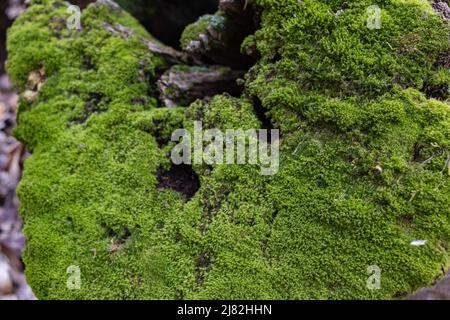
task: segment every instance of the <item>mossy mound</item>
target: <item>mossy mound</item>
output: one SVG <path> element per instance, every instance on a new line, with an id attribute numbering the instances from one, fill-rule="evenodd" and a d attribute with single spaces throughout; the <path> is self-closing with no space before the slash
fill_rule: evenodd
<path id="1" fill-rule="evenodd" d="M 28 145 L 33 155 L 27 160 L 19 192 L 28 243 L 24 258 L 28 280 L 38 298 L 57 299 L 306 299 L 395 298 L 431 283 L 449 265 L 450 241 L 450 176 L 448 156 L 450 151 L 450 108 L 448 102 L 431 99 L 424 94 L 426 87 L 448 85 L 449 71 L 435 63 L 441 53 L 448 49 L 448 29 L 425 0 L 376 0 L 382 11 L 382 27 L 374 30 L 366 27 L 367 9 L 374 1 L 290 0 L 256 0 L 248 2 L 262 10 L 261 28 L 243 42 L 243 53 L 254 45 L 261 55 L 257 64 L 248 71 L 244 93 L 239 98 L 221 94 L 207 101 L 197 101 L 188 108 L 162 108 L 156 92 L 157 75 L 171 67 L 163 58 L 149 52 L 137 35 L 151 38 L 133 19 L 104 0 L 88 7 L 82 14 L 82 29 L 71 31 L 66 28 L 67 8 L 58 0 L 35 0 L 9 32 L 9 71 L 18 90 L 23 91 L 15 134 Z M 158 172 L 170 169 L 171 132 L 181 127 L 192 128 L 194 120 L 202 120 L 206 128 L 256 128 L 262 124 L 252 102 L 259 100 L 273 126 L 282 130 L 280 169 L 275 176 L 262 176 L 257 165 L 193 166 L 200 180 L 200 189 L 190 200 L 174 190 L 158 188 Z M 67 268 L 76 265 L 81 268 L 81 289 L 69 290 Z M 367 288 L 368 267 L 376 265 L 382 270 L 379 290 Z M 135 33 L 125 38 L 106 29 L 105 25 L 121 24 Z M 412 247 L 411 240 L 426 239 L 426 246 Z"/>

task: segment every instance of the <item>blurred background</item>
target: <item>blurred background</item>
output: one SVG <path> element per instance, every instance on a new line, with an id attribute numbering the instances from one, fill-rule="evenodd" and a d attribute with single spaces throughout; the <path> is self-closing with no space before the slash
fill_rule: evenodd
<path id="1" fill-rule="evenodd" d="M 34 299 L 34 296 L 23 275 L 24 268 L 20 258 L 25 240 L 21 230 L 22 222 L 17 213 L 18 203 L 15 190 L 21 176 L 22 164 L 27 155 L 25 147 L 10 135 L 15 123 L 15 119 L 18 97 L 12 89 L 8 78 L 6 74 L 4 65 L 6 58 L 6 30 L 24 8 L 24 0 L 0 0 L 0 299 Z"/>

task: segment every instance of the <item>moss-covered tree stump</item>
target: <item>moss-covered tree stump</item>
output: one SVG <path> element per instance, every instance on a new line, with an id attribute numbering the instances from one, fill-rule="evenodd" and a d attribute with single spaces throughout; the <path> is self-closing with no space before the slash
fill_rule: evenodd
<path id="1" fill-rule="evenodd" d="M 333 0 L 263 0 L 243 1 L 250 25 L 257 21 L 256 30 L 242 40 L 241 52 L 251 58 L 239 66 L 235 49 L 230 49 L 231 59 L 214 59 L 224 48 L 202 46 L 201 54 L 192 51 L 180 52 L 163 45 L 110 0 L 101 0 L 83 10 L 80 31 L 66 28 L 66 3 L 56 0 L 35 0 L 9 31 L 7 67 L 21 96 L 16 136 L 26 143 L 32 154 L 26 162 L 19 193 L 28 243 L 24 256 L 28 281 L 38 298 L 185 299 L 276 299 L 397 298 L 431 283 L 448 268 L 450 249 L 450 109 L 447 99 L 450 75 L 445 63 L 449 46 L 447 25 L 426 0 L 343 1 Z M 201 120 L 205 128 L 258 128 L 268 124 L 281 130 L 280 172 L 272 176 L 261 176 L 259 165 L 197 165 L 192 168 L 173 168 L 170 158 L 172 132 L 179 128 L 191 128 L 194 121 Z M 237 72 L 250 61 L 254 64 L 238 82 L 243 88 L 232 96 L 224 90 L 205 91 L 205 100 L 172 100 L 168 108 L 158 86 L 171 72 L 190 69 L 213 70 L 209 64 L 221 63 Z M 183 33 L 182 48 L 193 42 L 227 38 L 204 22 L 215 22 L 214 18 L 202 18 Z M 67 285 L 69 266 L 81 268 L 81 287 L 75 290 Z M 367 27 L 374 1 L 381 7 L 381 28 Z M 377 289 L 367 285 L 373 265 L 381 269 L 381 286 Z M 226 26 L 232 7 L 222 6 L 218 13 Z M 423 246 L 410 245 L 414 240 L 427 240 Z"/>

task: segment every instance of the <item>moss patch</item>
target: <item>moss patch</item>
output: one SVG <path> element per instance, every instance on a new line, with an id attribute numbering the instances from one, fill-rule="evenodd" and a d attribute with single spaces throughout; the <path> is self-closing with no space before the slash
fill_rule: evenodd
<path id="1" fill-rule="evenodd" d="M 38 298 L 181 299 L 263 299 L 392 298 L 429 284 L 449 262 L 450 232 L 450 177 L 445 167 L 450 148 L 450 108 L 448 103 L 429 99 L 421 92 L 425 83 L 444 84 L 449 72 L 434 66 L 439 54 L 448 48 L 448 30 L 425 1 L 376 1 L 382 9 L 382 29 L 370 31 L 366 26 L 367 8 L 373 1 L 361 1 L 339 1 L 255 0 L 250 3 L 263 9 L 262 28 L 251 38 L 262 57 L 246 76 L 246 91 L 240 99 L 221 94 L 208 102 L 196 102 L 188 108 L 160 109 L 154 93 L 157 71 L 169 68 L 161 58 L 151 55 L 138 39 L 114 36 L 102 27 L 104 22 L 123 24 L 141 34 L 146 34 L 128 14 L 100 5 L 92 5 L 83 12 L 81 32 L 65 29 L 66 10 L 58 0 L 35 0 L 10 31 L 8 69 L 18 90 L 24 91 L 30 72 L 45 69 L 45 81 L 34 103 L 21 99 L 17 137 L 26 142 L 34 154 L 27 161 L 19 192 L 28 243 L 24 258 L 28 280 Z M 158 168 L 170 169 L 170 133 L 181 126 L 192 128 L 194 120 L 202 120 L 205 128 L 258 128 L 260 124 L 250 100 L 258 97 L 274 126 L 282 130 L 281 170 L 275 176 L 261 176 L 257 165 L 225 165 L 193 167 L 200 179 L 200 189 L 190 201 L 174 190 L 158 188 Z M 79 265 L 83 281 L 80 291 L 66 288 L 68 266 Z M 366 285 L 371 264 L 382 269 L 381 289 L 369 290 Z M 410 246 L 411 240 L 427 239 L 424 247 Z"/>

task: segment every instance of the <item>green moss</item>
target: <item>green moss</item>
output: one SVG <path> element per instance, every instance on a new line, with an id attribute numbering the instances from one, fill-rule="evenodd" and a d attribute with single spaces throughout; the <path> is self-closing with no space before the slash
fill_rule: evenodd
<path id="1" fill-rule="evenodd" d="M 195 41 L 199 39 L 200 34 L 209 34 L 208 28 L 216 32 L 219 32 L 225 28 L 226 24 L 226 17 L 222 12 L 218 11 L 215 15 L 205 15 L 199 18 L 197 22 L 193 23 L 186 27 L 181 37 L 180 42 L 182 48 L 187 48 L 191 42 L 191 41 Z"/>
<path id="2" fill-rule="evenodd" d="M 447 48 L 447 33 L 438 16 L 432 16 L 425 1 L 386 1 L 378 3 L 382 10 L 382 29 L 373 31 L 366 27 L 366 9 L 373 2 L 351 1 L 341 15 L 334 14 L 342 6 L 343 1 L 288 1 L 282 2 L 254 1 L 265 9 L 261 28 L 255 36 L 262 58 L 249 74 L 247 85 L 250 94 L 258 96 L 274 123 L 283 132 L 284 158 L 282 169 L 275 179 L 271 196 L 278 211 L 269 245 L 278 269 L 283 270 L 280 283 L 287 298 L 378 298 L 411 291 L 429 282 L 440 266 L 448 266 L 449 216 L 449 176 L 442 171 L 449 150 L 449 104 L 426 99 L 420 91 L 424 83 L 447 84 L 448 70 L 434 68 L 439 53 Z M 363 274 L 369 265 L 378 265 L 383 271 L 381 290 L 371 291 L 366 288 Z M 428 247 L 418 249 L 409 245 L 410 240 L 428 239 Z"/>
<path id="3" fill-rule="evenodd" d="M 450 108 L 448 103 L 427 98 L 422 92 L 424 83 L 447 84 L 449 71 L 433 66 L 440 52 L 448 48 L 448 31 L 425 1 L 376 1 L 382 9 L 382 29 L 366 29 L 367 8 L 373 1 L 346 1 L 349 7 L 336 16 L 344 1 L 253 0 L 253 4 L 263 8 L 262 27 L 248 42 L 255 43 L 262 57 L 246 76 L 246 90 L 242 97 L 216 96 L 208 102 L 196 102 L 186 109 L 158 108 L 154 87 L 156 70 L 169 68 L 161 58 L 151 55 L 135 37 L 126 40 L 105 30 L 102 24 L 119 22 L 141 34 L 142 30 L 129 15 L 93 5 L 83 12 L 81 32 L 69 32 L 53 25 L 67 16 L 64 7 L 54 8 L 59 1 L 36 1 L 10 30 L 8 70 L 19 90 L 24 91 L 29 72 L 44 68 L 46 81 L 34 103 L 21 99 L 16 135 L 34 151 L 27 161 L 19 193 L 28 242 L 25 255 L 27 278 L 38 298 L 183 299 L 293 299 L 392 298 L 431 283 L 442 267 L 448 267 L 450 242 L 450 179 L 445 166 L 450 149 Z M 202 120 L 205 128 L 258 128 L 260 124 L 249 98 L 259 98 L 274 126 L 282 130 L 280 171 L 275 176 L 261 176 L 257 165 L 222 165 L 195 167 L 202 188 L 188 202 L 174 190 L 157 190 L 157 169 L 170 166 L 171 132 L 182 126 L 192 130 L 194 120 Z M 81 290 L 68 290 L 66 269 L 72 264 L 81 267 L 82 282 Z M 380 290 L 367 289 L 368 266 L 377 265 L 382 271 Z M 83 121 L 89 103 L 99 107 Z M 411 240 L 428 240 L 424 247 L 410 246 Z"/>
<path id="4" fill-rule="evenodd" d="M 349 7 L 339 15 L 335 15 L 344 1 L 320 1 L 308 0 L 299 2 L 294 0 L 284 1 L 276 4 L 271 0 L 252 1 L 266 9 L 263 15 L 263 26 L 256 34 L 258 41 L 257 46 L 263 56 L 261 62 L 265 76 L 275 73 L 281 78 L 294 81 L 301 88 L 307 90 L 314 89 L 339 98 L 357 94 L 367 97 L 381 94 L 391 90 L 395 86 L 422 88 L 423 84 L 433 72 L 433 66 L 440 52 L 447 47 L 447 30 L 443 28 L 440 16 L 430 14 L 431 10 L 426 1 L 347 1 Z M 367 26 L 367 8 L 377 3 L 381 9 L 381 29 L 370 30 Z"/>
<path id="5" fill-rule="evenodd" d="M 148 271 L 172 260 L 171 254 L 161 241 L 164 231 L 157 231 L 161 236 L 151 233 L 165 216 L 163 206 L 159 209 L 153 204 L 176 203 L 182 205 L 181 198 L 175 194 L 159 195 L 155 188 L 157 168 L 167 161 L 158 147 L 155 134 L 168 134 L 169 124 L 177 121 L 176 111 L 166 112 L 163 116 L 156 108 L 156 100 L 145 96 L 153 89 L 152 78 L 156 69 L 164 66 L 163 60 L 148 53 L 140 42 L 133 38 L 126 41 L 118 36 L 113 36 L 101 26 L 104 21 L 121 23 L 133 29 L 135 24 L 127 14 L 111 11 L 99 6 L 92 6 L 85 10 L 82 17 L 83 31 L 57 36 L 47 20 L 56 17 L 61 19 L 67 15 L 64 7 L 55 10 L 51 1 L 33 4 L 10 31 L 8 68 L 18 88 L 23 88 L 28 74 L 38 68 L 44 68 L 46 73 L 45 84 L 39 92 L 38 100 L 31 106 L 22 99 L 19 117 L 20 125 L 14 133 L 32 149 L 33 155 L 27 163 L 19 192 L 22 199 L 21 213 L 26 223 L 25 231 L 28 235 L 28 243 L 25 255 L 28 281 L 39 298 L 104 298 L 143 297 L 141 290 L 156 298 L 163 294 L 172 299 L 170 282 L 181 275 L 177 272 L 169 273 L 168 267 L 157 272 L 165 279 L 150 280 L 156 275 Z M 66 288 L 66 268 L 71 265 L 80 265 L 83 283 L 92 283 L 79 291 L 71 291 Z M 101 113 L 94 113 L 82 124 L 76 120 L 84 115 L 86 104 L 92 101 L 92 95 L 98 96 L 96 103 L 103 106 Z M 124 242 L 123 252 L 112 252 L 110 247 L 116 243 Z M 139 249 L 146 241 L 139 242 L 139 238 L 150 239 L 156 246 Z M 126 230 L 132 233 L 131 239 L 120 239 Z M 145 282 L 140 290 L 133 289 L 133 283 Z M 118 266 L 110 271 L 101 271 L 105 265 Z M 133 103 L 143 97 L 144 103 Z M 134 274 L 133 270 L 140 270 L 141 275 Z M 157 210 L 157 215 L 151 215 L 151 210 Z M 157 122 L 166 122 L 168 128 Z M 135 253 L 123 254 L 124 250 Z M 176 250 L 177 244 L 169 246 Z"/>

